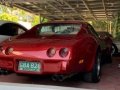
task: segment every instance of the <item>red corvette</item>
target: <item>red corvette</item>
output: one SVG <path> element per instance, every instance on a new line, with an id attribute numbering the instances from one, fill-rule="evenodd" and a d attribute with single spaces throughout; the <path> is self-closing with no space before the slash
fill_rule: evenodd
<path id="1" fill-rule="evenodd" d="M 101 63 L 100 65 L 101 59 L 101 55 L 102 51 L 107 49 L 101 43 L 97 33 L 95 31 L 92 26 L 87 23 L 83 22 L 75 21 L 57 21 L 55 22 L 44 23 L 34 27 L 30 30 L 23 34 L 5 41 L 0 44 L 0 68 L 3 70 L 10 70 L 18 74 L 39 75 L 47 74 L 51 74 L 53 75 L 52 79 L 61 81 L 68 77 L 77 73 L 84 73 L 84 77 L 85 81 L 92 82 L 97 82 L 100 80 L 101 72 Z"/>

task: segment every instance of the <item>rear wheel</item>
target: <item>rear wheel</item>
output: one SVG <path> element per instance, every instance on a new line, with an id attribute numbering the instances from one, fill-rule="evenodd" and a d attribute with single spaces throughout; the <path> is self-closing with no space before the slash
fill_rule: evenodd
<path id="1" fill-rule="evenodd" d="M 101 55 L 99 51 L 96 56 L 96 58 L 92 71 L 88 73 L 85 73 L 83 77 L 84 77 L 84 80 L 88 82 L 95 83 L 99 82 L 101 77 L 101 62 L 100 64 L 101 60 Z"/>

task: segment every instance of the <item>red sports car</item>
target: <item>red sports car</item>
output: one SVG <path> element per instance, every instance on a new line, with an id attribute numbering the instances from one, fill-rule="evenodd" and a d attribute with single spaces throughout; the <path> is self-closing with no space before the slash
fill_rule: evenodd
<path id="1" fill-rule="evenodd" d="M 40 24 L 32 28 L 32 29 L 21 35 L 5 41 L 0 44 L 0 68 L 5 71 L 10 70 L 18 74 L 39 75 L 49 74 L 53 75 L 52 79 L 55 80 L 61 81 L 68 77 L 78 73 L 84 73 L 84 80 L 90 82 L 97 82 L 100 80 L 101 66 L 100 61 L 101 63 L 101 54 L 106 48 L 101 44 L 101 40 L 99 39 L 98 35 L 90 24 L 84 22 L 74 21 L 56 21 L 52 22 Z"/>

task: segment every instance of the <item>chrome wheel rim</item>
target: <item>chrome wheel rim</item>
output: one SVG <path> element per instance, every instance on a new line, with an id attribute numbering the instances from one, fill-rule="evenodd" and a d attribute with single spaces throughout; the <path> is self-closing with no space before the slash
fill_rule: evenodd
<path id="1" fill-rule="evenodd" d="M 113 45 L 112 48 L 111 54 L 112 56 L 115 52 L 115 49 Z"/>
<path id="2" fill-rule="evenodd" d="M 97 63 L 97 75 L 100 80 L 100 72 L 101 68 L 100 61 L 100 56 L 98 56 Z"/>

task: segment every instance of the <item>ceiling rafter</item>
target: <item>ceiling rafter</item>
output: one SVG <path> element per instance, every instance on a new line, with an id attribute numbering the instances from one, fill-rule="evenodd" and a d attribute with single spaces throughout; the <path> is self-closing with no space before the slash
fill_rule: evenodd
<path id="1" fill-rule="evenodd" d="M 22 7 L 22 6 L 18 4 L 14 4 L 15 7 L 22 9 L 31 13 L 34 13 L 33 11 L 24 7 Z M 37 13 L 35 13 L 35 14 L 39 14 Z"/>
<path id="2" fill-rule="evenodd" d="M 51 3 L 47 3 L 49 6 L 60 12 L 61 12 L 62 16 L 63 21 L 65 16 L 65 15 L 61 10 L 57 8 L 53 5 Z M 71 19 L 74 20 L 74 18 Z"/>
<path id="3" fill-rule="evenodd" d="M 36 6 L 43 10 L 44 11 L 48 14 L 52 15 L 53 13 L 44 8 L 42 8 L 38 5 L 34 4 L 36 3 L 31 3 L 31 4 Z M 48 16 L 43 14 L 40 12 L 39 13 L 39 14 L 48 18 L 50 18 Z"/>
<path id="4" fill-rule="evenodd" d="M 21 6 L 19 4 L 15 4 L 14 2 L 14 6 L 24 10 L 29 12 L 32 13 L 37 14 L 35 15 L 40 15 L 48 19 L 52 19 L 47 16 L 42 14 L 41 14 L 38 12 L 36 13 L 31 10 Z"/>
<path id="5" fill-rule="evenodd" d="M 97 20 L 92 11 L 89 7 L 86 1 L 84 0 L 82 0 L 83 3 L 88 10 L 93 17 L 95 21 L 96 20 Z"/>
<path id="6" fill-rule="evenodd" d="M 77 14 L 85 21 L 86 21 L 85 17 L 84 19 L 83 16 L 76 11 L 76 9 L 71 6 L 68 2 L 63 0 L 64 3 L 69 7 Z"/>
<path id="7" fill-rule="evenodd" d="M 107 9 L 106 11 L 105 2 L 106 1 L 102 0 L 103 7 L 106 15 L 106 19 L 108 20 Z"/>
<path id="8" fill-rule="evenodd" d="M 4 3 L 0 2 L 0 4 L 10 7 L 14 6 L 35 14 L 40 15 L 47 18 L 51 20 L 71 20 L 75 19 L 76 20 L 81 20 L 85 21 L 90 20 L 108 20 L 115 18 L 116 13 L 119 12 L 120 4 L 119 6 L 120 0 L 114 1 L 116 0 L 108 0 L 106 3 L 106 0 L 24 0 L 24 3 L 23 0 L 14 0 L 11 5 L 11 1 L 13 0 L 3 0 L 7 2 Z M 88 13 L 90 14 L 87 14 Z"/>
<path id="9" fill-rule="evenodd" d="M 53 13 L 44 8 L 41 8 L 40 5 L 35 4 L 37 3 L 30 3 L 35 6 L 36 6 L 40 9 L 41 9 L 49 14 L 51 14 Z M 45 5 L 45 7 L 46 7 L 46 6 Z"/>

